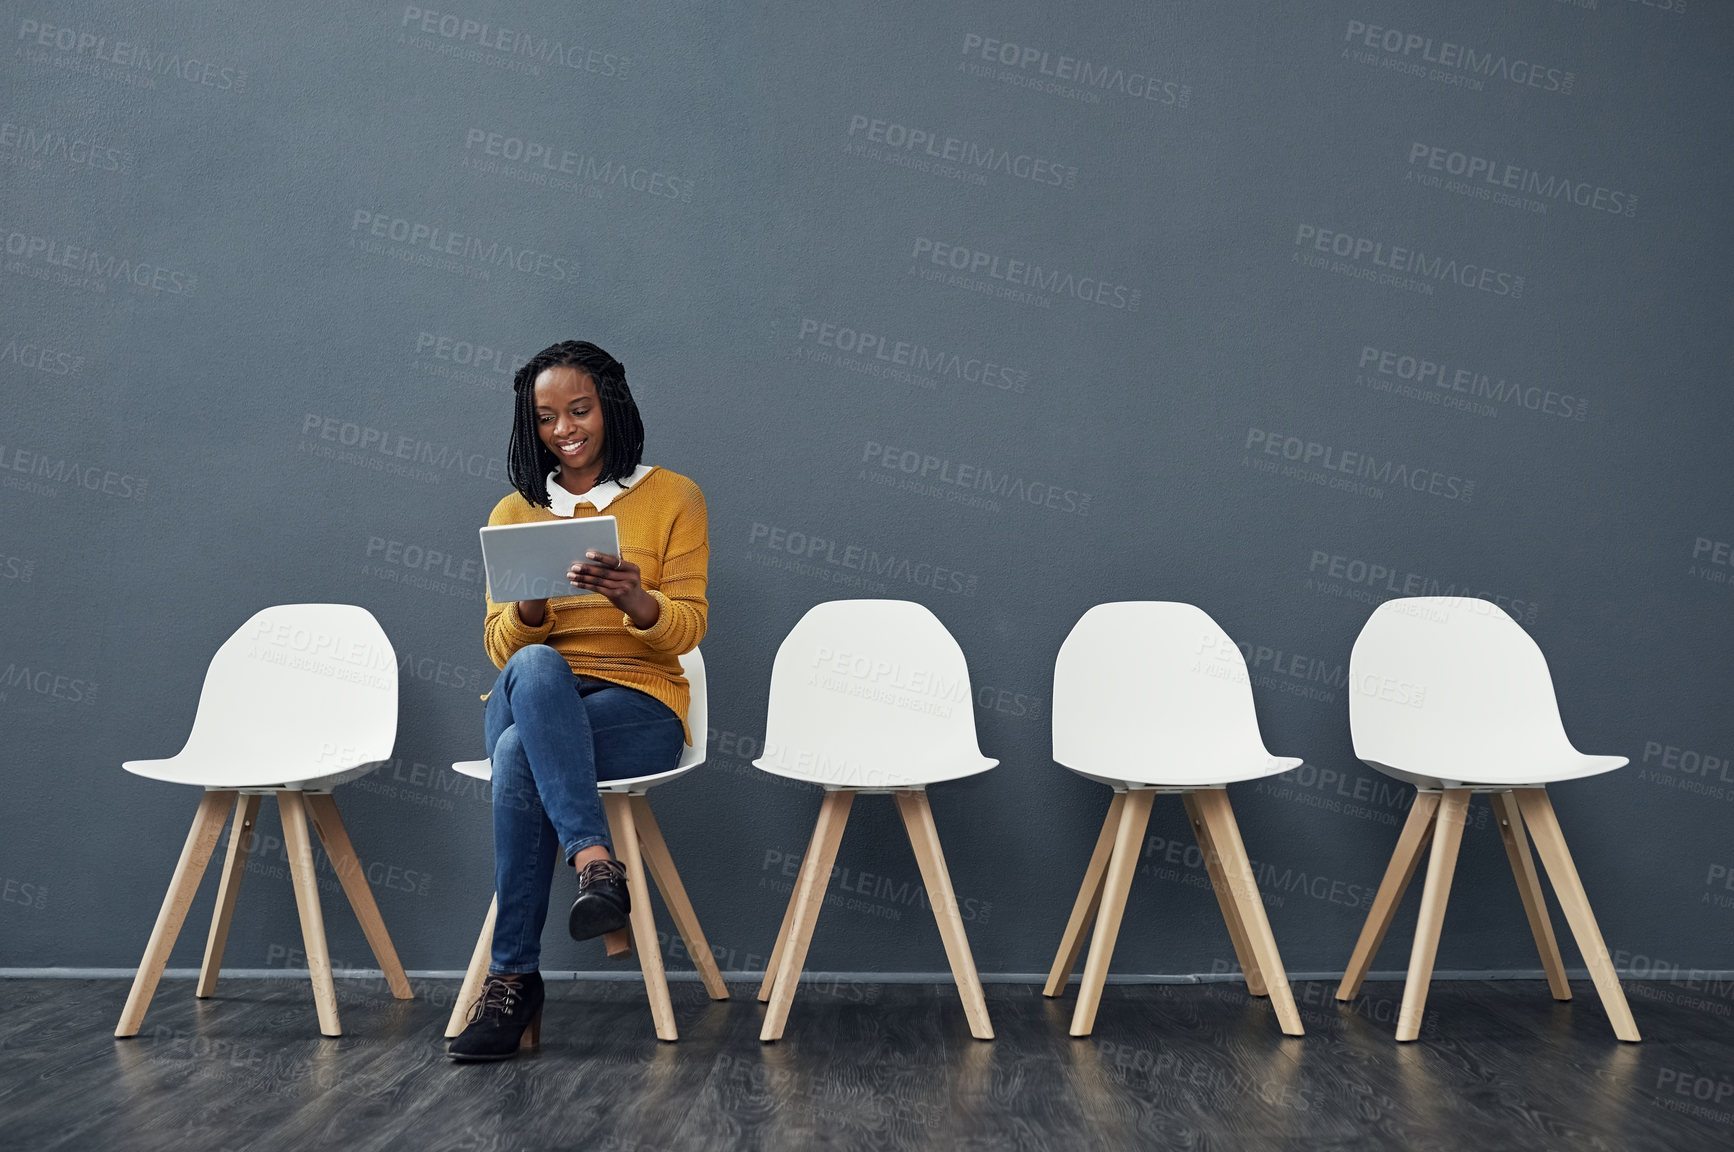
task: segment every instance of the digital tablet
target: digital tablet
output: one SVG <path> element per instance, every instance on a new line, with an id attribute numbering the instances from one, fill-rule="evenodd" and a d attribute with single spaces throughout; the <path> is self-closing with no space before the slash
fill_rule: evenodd
<path id="1" fill-rule="evenodd" d="M 490 598 L 496 603 L 595 594 L 591 590 L 577 588 L 568 581 L 567 571 L 593 551 L 619 556 L 617 521 L 612 515 L 480 528 L 480 538 Z"/>

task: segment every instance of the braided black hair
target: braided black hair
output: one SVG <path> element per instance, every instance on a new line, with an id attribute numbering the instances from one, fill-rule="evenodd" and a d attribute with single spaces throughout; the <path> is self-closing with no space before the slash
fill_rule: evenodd
<path id="1" fill-rule="evenodd" d="M 550 506 L 545 477 L 559 466 L 557 459 L 541 441 L 538 431 L 534 386 L 541 372 L 553 367 L 572 367 L 588 375 L 596 385 L 603 417 L 603 464 L 596 483 L 622 480 L 641 463 L 644 441 L 643 423 L 627 383 L 623 365 L 598 346 L 585 341 L 565 341 L 552 345 L 534 356 L 514 374 L 514 417 L 508 451 L 508 476 L 514 487 L 534 506 Z"/>

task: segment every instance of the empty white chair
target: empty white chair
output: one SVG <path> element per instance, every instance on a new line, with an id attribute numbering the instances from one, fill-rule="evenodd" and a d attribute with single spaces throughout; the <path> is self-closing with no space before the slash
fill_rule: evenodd
<path id="1" fill-rule="evenodd" d="M 1262 742 L 1244 658 L 1233 640 L 1201 608 L 1185 603 L 1135 601 L 1097 605 L 1084 614 L 1065 640 L 1056 660 L 1052 719 L 1053 759 L 1081 775 L 1111 786 L 1115 792 L 1044 990 L 1049 998 L 1062 995 L 1092 921 L 1095 927 L 1070 1031 L 1076 1037 L 1091 1033 L 1156 793 L 1178 793 L 1184 804 L 1251 995 L 1269 995 L 1283 1033 L 1299 1036 L 1303 1028 L 1225 788 L 1227 784 L 1259 779 L 1298 767 L 1301 759 L 1273 757 Z"/>
<path id="2" fill-rule="evenodd" d="M 715 1000 L 727 1000 L 727 989 L 652 812 L 647 797 L 648 788 L 679 778 L 705 761 L 708 724 L 707 688 L 703 658 L 697 649 L 679 657 L 690 691 L 686 722 L 695 742 L 684 748 L 675 769 L 649 775 L 598 782 L 612 840 L 626 869 L 630 900 L 630 946 L 626 930 L 608 934 L 604 942 L 610 957 L 622 957 L 637 949 L 658 1038 L 674 1042 L 678 1033 L 657 938 L 645 872 L 647 864 L 710 996 Z M 491 903 L 446 1030 L 448 1038 L 461 1033 L 486 979 L 497 912 L 497 895 Z M 454 771 L 482 780 L 491 780 L 491 759 L 453 763 Z"/>
<path id="3" fill-rule="evenodd" d="M 1336 999 L 1352 1000 L 1364 979 L 1429 839 L 1431 852 L 1397 1029 L 1397 1040 L 1417 1039 L 1471 794 L 1489 792 L 1530 925 L 1555 999 L 1568 1000 L 1571 994 L 1524 829 L 1527 824 L 1617 1036 L 1631 1042 L 1640 1038 L 1544 786 L 1606 772 L 1627 764 L 1625 757 L 1580 754 L 1565 735 L 1545 658 L 1533 639 L 1497 605 L 1475 598 L 1430 597 L 1394 599 L 1377 608 L 1355 641 L 1350 664 L 1350 718 L 1356 755 L 1374 768 L 1417 786 L 1417 794 L 1340 986 Z"/>
<path id="4" fill-rule="evenodd" d="M 978 750 L 966 660 L 959 646 L 936 616 L 921 604 L 895 600 L 844 600 L 819 604 L 805 614 L 779 646 L 772 670 L 764 754 L 754 765 L 771 774 L 824 786 L 824 797 L 758 998 L 770 1002 L 760 1039 L 773 1042 L 782 1035 L 854 796 L 863 793 L 891 793 L 908 832 L 973 1036 L 992 1039 L 987 1009 L 925 790 L 929 784 L 979 773 L 998 764 Z"/>
<path id="5" fill-rule="evenodd" d="M 391 644 L 375 618 L 363 608 L 336 603 L 270 606 L 256 614 L 221 646 L 209 665 L 191 732 L 181 753 L 167 759 L 126 761 L 125 770 L 149 778 L 206 789 L 115 1033 L 119 1037 L 136 1035 L 232 805 L 235 814 L 196 996 L 213 995 L 262 795 L 274 792 L 278 801 L 320 1027 L 325 1036 L 341 1035 L 307 822 L 308 814 L 395 997 L 411 999 L 409 986 L 330 792 L 335 786 L 369 773 L 392 754 L 397 721 L 397 662 Z"/>

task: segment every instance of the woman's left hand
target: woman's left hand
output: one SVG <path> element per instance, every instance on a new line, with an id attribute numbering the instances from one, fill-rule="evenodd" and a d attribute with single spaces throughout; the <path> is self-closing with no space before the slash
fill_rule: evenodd
<path id="1" fill-rule="evenodd" d="M 573 565 L 567 574 L 570 583 L 580 590 L 599 593 L 630 618 L 636 628 L 645 629 L 652 627 L 660 616 L 660 605 L 642 588 L 640 567 L 619 556 L 592 551 L 586 553 L 586 560 Z"/>

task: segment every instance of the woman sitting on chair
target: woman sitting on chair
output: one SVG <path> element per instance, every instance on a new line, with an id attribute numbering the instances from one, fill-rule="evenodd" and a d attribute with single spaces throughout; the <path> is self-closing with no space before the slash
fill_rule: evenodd
<path id="1" fill-rule="evenodd" d="M 497 911 L 488 977 L 465 1030 L 451 1041 L 447 1053 L 455 1060 L 505 1059 L 514 1055 L 527 1028 L 538 1028 L 545 993 L 539 973 L 540 937 L 547 914 L 556 852 L 577 872 L 578 892 L 567 921 L 573 939 L 590 939 L 627 926 L 630 904 L 624 869 L 614 857 L 596 782 L 673 770 L 684 745 L 705 735 L 684 731 L 689 689 L 677 656 L 695 649 L 706 631 L 707 525 L 703 494 L 693 481 L 669 470 L 642 465 L 643 426 L 620 363 L 594 344 L 569 340 L 540 352 L 517 372 L 508 471 L 516 492 L 499 501 L 488 519 L 491 526 L 605 514 L 617 517 L 621 556 L 590 552 L 568 572 L 574 596 L 487 604 L 484 636 L 489 657 L 502 670 L 486 700 L 484 733 L 492 764 Z"/>

